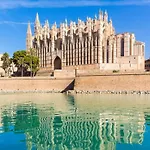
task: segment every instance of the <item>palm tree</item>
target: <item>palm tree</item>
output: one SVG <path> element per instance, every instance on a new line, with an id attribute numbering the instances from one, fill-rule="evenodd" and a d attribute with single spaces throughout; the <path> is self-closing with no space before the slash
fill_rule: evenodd
<path id="1" fill-rule="evenodd" d="M 2 69 L 3 68 L 5 72 L 5 77 L 8 72 L 8 68 L 9 68 L 11 63 L 11 59 L 9 58 L 9 54 L 8 53 L 4 53 L 2 57 L 1 56 L 1 61 L 3 61 L 2 65 Z"/>

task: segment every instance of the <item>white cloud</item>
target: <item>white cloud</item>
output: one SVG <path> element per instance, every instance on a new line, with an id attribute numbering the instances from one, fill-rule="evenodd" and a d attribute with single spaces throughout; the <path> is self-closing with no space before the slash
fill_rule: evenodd
<path id="1" fill-rule="evenodd" d="M 62 7 L 72 7 L 89 6 L 101 6 L 118 5 L 146 5 L 150 4 L 150 0 L 0 0 L 0 9 L 10 9 L 23 7 L 26 8 L 45 8 Z"/>
<path id="2" fill-rule="evenodd" d="M 0 21 L 0 24 L 4 24 L 13 25 L 27 25 L 29 23 L 25 22 L 19 22 L 7 21 Z M 30 23 L 31 25 L 35 23 Z"/>

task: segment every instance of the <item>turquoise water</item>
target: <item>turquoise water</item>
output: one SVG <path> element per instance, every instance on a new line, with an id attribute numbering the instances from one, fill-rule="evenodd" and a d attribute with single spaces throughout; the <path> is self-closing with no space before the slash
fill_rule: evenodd
<path id="1" fill-rule="evenodd" d="M 69 96 L 61 94 L 9 94 L 7 95 L 0 95 L 0 150 L 150 150 L 150 145 L 149 141 L 150 137 L 150 96 L 146 96 L 132 95 L 128 96 L 118 95 L 83 95 Z"/>

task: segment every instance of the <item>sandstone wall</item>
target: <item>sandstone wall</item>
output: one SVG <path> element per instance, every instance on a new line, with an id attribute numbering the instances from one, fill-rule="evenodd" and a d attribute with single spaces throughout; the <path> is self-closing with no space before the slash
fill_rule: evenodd
<path id="1" fill-rule="evenodd" d="M 120 74 L 109 75 L 103 76 L 105 75 L 95 76 L 88 76 L 80 77 L 76 78 L 75 83 L 75 90 L 86 90 L 91 91 L 98 90 L 103 91 L 107 90 L 114 91 L 150 91 L 150 75 L 142 74 L 139 75 L 127 74 L 122 75 Z"/>
<path id="2" fill-rule="evenodd" d="M 78 91 L 78 90 L 89 91 L 97 91 L 95 90 L 102 91 L 108 91 L 106 90 L 115 91 L 150 91 L 150 74 L 109 74 L 105 75 L 91 76 L 86 76 L 76 77 L 75 80 L 75 84 L 74 89 Z M 71 83 L 73 82 L 73 78 L 60 78 L 62 79 L 56 78 L 58 79 L 52 78 L 14 78 L 10 79 L 6 78 L 1 78 L 0 81 L 0 91 L 50 91 L 58 91 L 71 90 L 67 87 L 73 86 Z"/>
<path id="3" fill-rule="evenodd" d="M 61 91 L 65 89 L 73 80 L 74 79 L 58 79 L 42 78 L 32 78 L 34 79 L 28 78 L 13 78 L 11 79 L 0 79 L 0 90 L 3 91 L 36 91 L 34 90 L 41 91 L 39 90 L 45 91 L 43 90 L 47 91 L 51 91 L 53 90 L 57 91 Z"/>
<path id="4" fill-rule="evenodd" d="M 67 77 L 74 78 L 75 78 L 75 70 L 54 70 L 54 77 L 57 78 L 61 77 L 62 78 L 67 78 L 65 77 L 69 78 Z"/>
<path id="5" fill-rule="evenodd" d="M 67 66 L 63 66 L 63 70 L 74 70 L 78 68 L 78 70 L 88 70 L 93 69 L 91 70 L 95 69 L 93 70 L 101 68 L 100 67 L 100 65 L 98 64 L 82 64 L 84 65 L 79 65 Z"/>

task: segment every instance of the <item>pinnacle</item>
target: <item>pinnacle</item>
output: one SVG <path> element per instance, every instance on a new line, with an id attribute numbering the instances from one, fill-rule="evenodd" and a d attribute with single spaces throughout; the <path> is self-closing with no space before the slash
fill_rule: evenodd
<path id="1" fill-rule="evenodd" d="M 36 17 L 35 24 L 40 24 L 39 16 L 37 12 Z"/>
<path id="2" fill-rule="evenodd" d="M 49 21 L 47 19 L 45 22 L 45 26 L 49 27 Z"/>
<path id="3" fill-rule="evenodd" d="M 27 33 L 28 34 L 32 35 L 30 22 L 28 22 L 28 26 Z"/>

